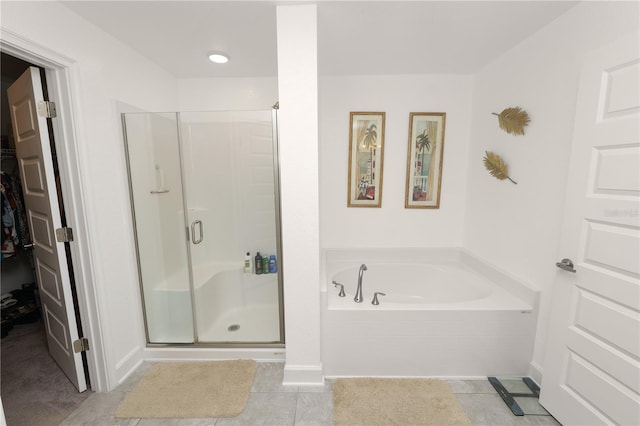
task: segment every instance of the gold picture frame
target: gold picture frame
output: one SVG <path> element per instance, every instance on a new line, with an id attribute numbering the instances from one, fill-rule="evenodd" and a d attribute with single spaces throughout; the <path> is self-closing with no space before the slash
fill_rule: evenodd
<path id="1" fill-rule="evenodd" d="M 382 194 L 385 112 L 350 112 L 348 184 L 348 207 L 381 207 Z"/>
<path id="2" fill-rule="evenodd" d="M 406 192 L 405 201 L 405 208 L 430 208 L 437 209 L 440 205 L 440 199 L 446 113 L 440 112 L 410 112 L 409 135 L 407 158 Z"/>

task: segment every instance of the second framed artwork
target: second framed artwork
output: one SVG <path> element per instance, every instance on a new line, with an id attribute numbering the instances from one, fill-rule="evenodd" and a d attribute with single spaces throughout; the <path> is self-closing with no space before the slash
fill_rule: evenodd
<path id="1" fill-rule="evenodd" d="M 440 192 L 442 173 L 443 151 L 446 113 L 411 112 L 410 114 L 406 185 L 405 208 L 439 208 L 440 200 Z"/>
<path id="2" fill-rule="evenodd" d="M 383 172 L 383 164 L 385 112 L 350 112 L 349 160 L 348 207 L 381 207 Z"/>

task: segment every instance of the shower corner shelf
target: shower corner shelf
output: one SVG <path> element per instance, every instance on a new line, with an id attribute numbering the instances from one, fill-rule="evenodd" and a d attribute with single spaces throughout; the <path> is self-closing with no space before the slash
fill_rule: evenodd
<path id="1" fill-rule="evenodd" d="M 162 194 L 167 193 L 170 191 L 167 189 L 165 190 L 151 190 L 150 193 L 153 194 Z"/>

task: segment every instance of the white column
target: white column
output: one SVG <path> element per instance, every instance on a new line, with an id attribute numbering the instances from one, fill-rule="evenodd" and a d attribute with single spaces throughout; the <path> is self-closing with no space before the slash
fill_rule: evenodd
<path id="1" fill-rule="evenodd" d="M 306 385 L 323 383 L 320 344 L 319 242 L 318 129 L 317 44 L 317 11 L 315 5 L 277 5 L 277 30 L 279 109 L 279 141 L 281 188 L 282 230 L 285 316 L 286 360 L 283 383 L 287 384 Z"/>

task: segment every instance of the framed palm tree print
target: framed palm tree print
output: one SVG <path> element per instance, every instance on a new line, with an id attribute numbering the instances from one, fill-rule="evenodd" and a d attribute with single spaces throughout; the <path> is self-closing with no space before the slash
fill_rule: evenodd
<path id="1" fill-rule="evenodd" d="M 408 150 L 407 155 L 407 166 L 406 187 L 405 208 L 439 208 L 441 183 L 446 113 L 435 113 L 411 112 L 410 116 Z"/>
<path id="2" fill-rule="evenodd" d="M 350 112 L 349 180 L 348 185 L 348 207 L 380 207 L 382 194 L 384 134 L 385 112 Z"/>

